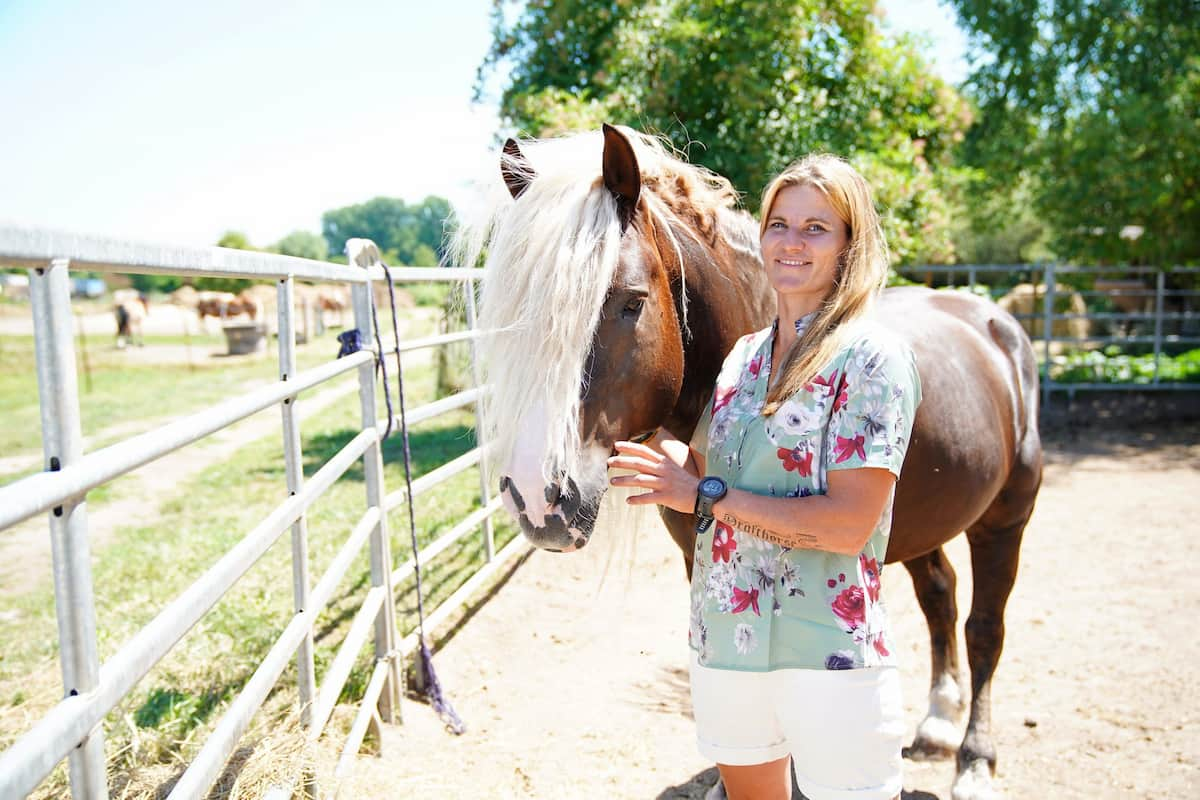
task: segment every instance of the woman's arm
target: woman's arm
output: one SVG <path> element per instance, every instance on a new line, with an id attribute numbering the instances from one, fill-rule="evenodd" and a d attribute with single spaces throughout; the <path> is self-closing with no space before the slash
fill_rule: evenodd
<path id="1" fill-rule="evenodd" d="M 731 488 L 726 496 L 714 506 L 714 517 L 731 526 L 782 546 L 820 550 L 851 555 L 860 552 L 871 534 L 888 500 L 896 477 L 889 471 L 880 467 L 829 471 L 827 494 L 793 498 L 769 497 Z M 684 513 L 693 512 L 699 479 L 704 473 L 703 457 L 691 450 L 684 459 L 680 446 L 687 447 L 672 437 L 660 445 L 661 451 L 630 442 L 617 442 L 618 455 L 609 459 L 609 467 L 632 470 L 637 474 L 611 478 L 612 485 L 647 488 L 648 492 L 627 498 L 631 505 L 660 504 Z"/>

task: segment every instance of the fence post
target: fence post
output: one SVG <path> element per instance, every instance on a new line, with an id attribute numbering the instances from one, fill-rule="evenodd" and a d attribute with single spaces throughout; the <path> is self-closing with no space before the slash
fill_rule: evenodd
<path id="1" fill-rule="evenodd" d="M 1048 409 L 1052 384 L 1050 372 L 1052 363 L 1051 358 L 1052 326 L 1054 314 L 1056 287 L 1055 262 L 1051 261 L 1043 267 L 1043 279 L 1046 290 L 1044 296 L 1044 327 L 1043 331 L 1044 349 L 1044 371 L 1042 383 L 1042 407 Z"/>
<path id="2" fill-rule="evenodd" d="M 386 513 L 383 508 L 384 488 L 383 478 L 382 441 L 377 441 L 366 448 L 363 456 L 364 474 L 368 508 L 376 508 L 380 511 L 379 521 L 372 532 L 370 542 L 371 586 L 384 588 L 385 596 L 381 612 L 375 619 L 375 655 L 377 660 L 389 660 L 389 679 L 379 698 L 379 713 L 384 722 L 393 723 L 399 721 L 401 681 L 400 657 L 395 648 L 396 627 L 394 598 L 391 586 L 391 545 Z M 352 291 L 355 323 L 362 336 L 364 348 L 375 344 L 374 328 L 372 320 L 373 286 L 369 278 L 363 284 L 355 284 Z M 362 430 L 377 428 L 376 407 L 376 363 L 366 363 L 359 368 Z M 345 246 L 349 262 L 369 270 L 374 267 L 385 269 L 377 246 L 368 239 L 350 239 Z"/>
<path id="3" fill-rule="evenodd" d="M 1154 358 L 1153 384 L 1157 385 L 1160 380 L 1160 365 L 1162 345 L 1165 283 L 1165 271 L 1160 268 L 1157 272 L 1155 296 Z"/>
<path id="4" fill-rule="evenodd" d="M 485 429 L 484 418 L 484 405 L 481 397 L 476 403 L 476 444 L 482 451 L 479 465 L 481 505 L 485 507 L 491 502 L 490 487 L 490 478 L 484 433 Z M 475 280 L 469 279 L 463 282 L 467 323 L 470 330 L 477 333 L 477 319 L 475 289 Z M 480 527 L 483 534 L 487 561 L 492 561 L 494 554 L 494 531 L 491 516 L 487 516 Z M 472 338 L 470 342 L 473 380 L 476 388 L 481 387 L 482 375 L 478 352 L 478 339 Z"/>
<path id="5" fill-rule="evenodd" d="M 280 380 L 286 382 L 296 373 L 296 331 L 294 308 L 294 282 L 291 276 L 278 280 L 277 293 L 277 322 Z M 283 401 L 281 405 L 283 448 L 288 494 L 293 497 L 303 488 L 304 478 L 303 473 L 300 428 L 295 408 L 295 397 Z M 306 514 L 302 513 L 291 528 L 294 607 L 298 614 L 309 606 L 310 581 Z M 316 696 L 312 630 L 310 628 L 296 651 L 297 678 L 301 723 L 306 730 L 312 726 L 312 704 Z"/>
<path id="6" fill-rule="evenodd" d="M 33 316 L 44 456 L 47 471 L 57 471 L 80 459 L 83 452 L 67 259 L 54 259 L 47 267 L 30 270 L 30 294 Z M 86 693 L 98 688 L 99 666 L 94 599 L 87 526 L 86 495 L 53 509 L 49 516 L 61 665 L 65 697 Z M 71 791 L 75 800 L 106 800 L 107 795 L 104 735 L 102 722 L 68 756 Z"/>

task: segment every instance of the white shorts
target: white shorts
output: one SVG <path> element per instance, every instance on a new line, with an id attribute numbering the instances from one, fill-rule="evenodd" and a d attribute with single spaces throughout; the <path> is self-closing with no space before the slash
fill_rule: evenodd
<path id="1" fill-rule="evenodd" d="M 890 800 L 902 792 L 902 741 L 905 730 L 899 671 L 893 666 L 834 671 L 801 669 L 749 672 L 702 667 L 691 652 L 691 690 L 699 751 L 720 765 L 745 766 L 771 762 L 791 754 L 798 786 L 810 800 Z"/>

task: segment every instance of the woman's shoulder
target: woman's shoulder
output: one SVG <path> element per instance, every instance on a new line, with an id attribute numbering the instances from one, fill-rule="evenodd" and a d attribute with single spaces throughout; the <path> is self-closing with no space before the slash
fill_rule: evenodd
<path id="1" fill-rule="evenodd" d="M 731 359 L 740 360 L 751 358 L 760 348 L 774 330 L 773 325 L 766 328 L 743 335 L 736 341 L 727 355 L 726 361 Z"/>
<path id="2" fill-rule="evenodd" d="M 913 398 L 919 404 L 922 393 L 920 377 L 913 352 L 904 339 L 875 320 L 865 319 L 855 323 L 847 338 L 841 359 L 846 376 L 857 376 L 855 383 L 886 385 Z"/>
<path id="3" fill-rule="evenodd" d="M 889 359 L 898 359 L 902 362 L 912 363 L 914 359 L 911 349 L 901 337 L 876 320 L 869 318 L 864 318 L 851 323 L 844 340 L 843 354 L 861 357 L 866 354 L 875 355 Z"/>

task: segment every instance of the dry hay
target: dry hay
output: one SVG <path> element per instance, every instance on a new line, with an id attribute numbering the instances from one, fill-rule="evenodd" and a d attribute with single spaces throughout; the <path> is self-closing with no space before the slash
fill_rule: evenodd
<path id="1" fill-rule="evenodd" d="M 1025 315 L 1038 315 L 1034 318 L 1017 319 L 1031 339 L 1043 337 L 1046 287 L 1042 284 L 1020 283 L 995 302 L 1014 316 Z M 1063 284 L 1055 284 L 1055 314 L 1087 314 L 1087 308 L 1082 296 L 1071 287 Z M 1053 337 L 1084 339 L 1090 334 L 1090 320 L 1083 318 L 1065 320 L 1053 320 L 1051 330 Z"/>

